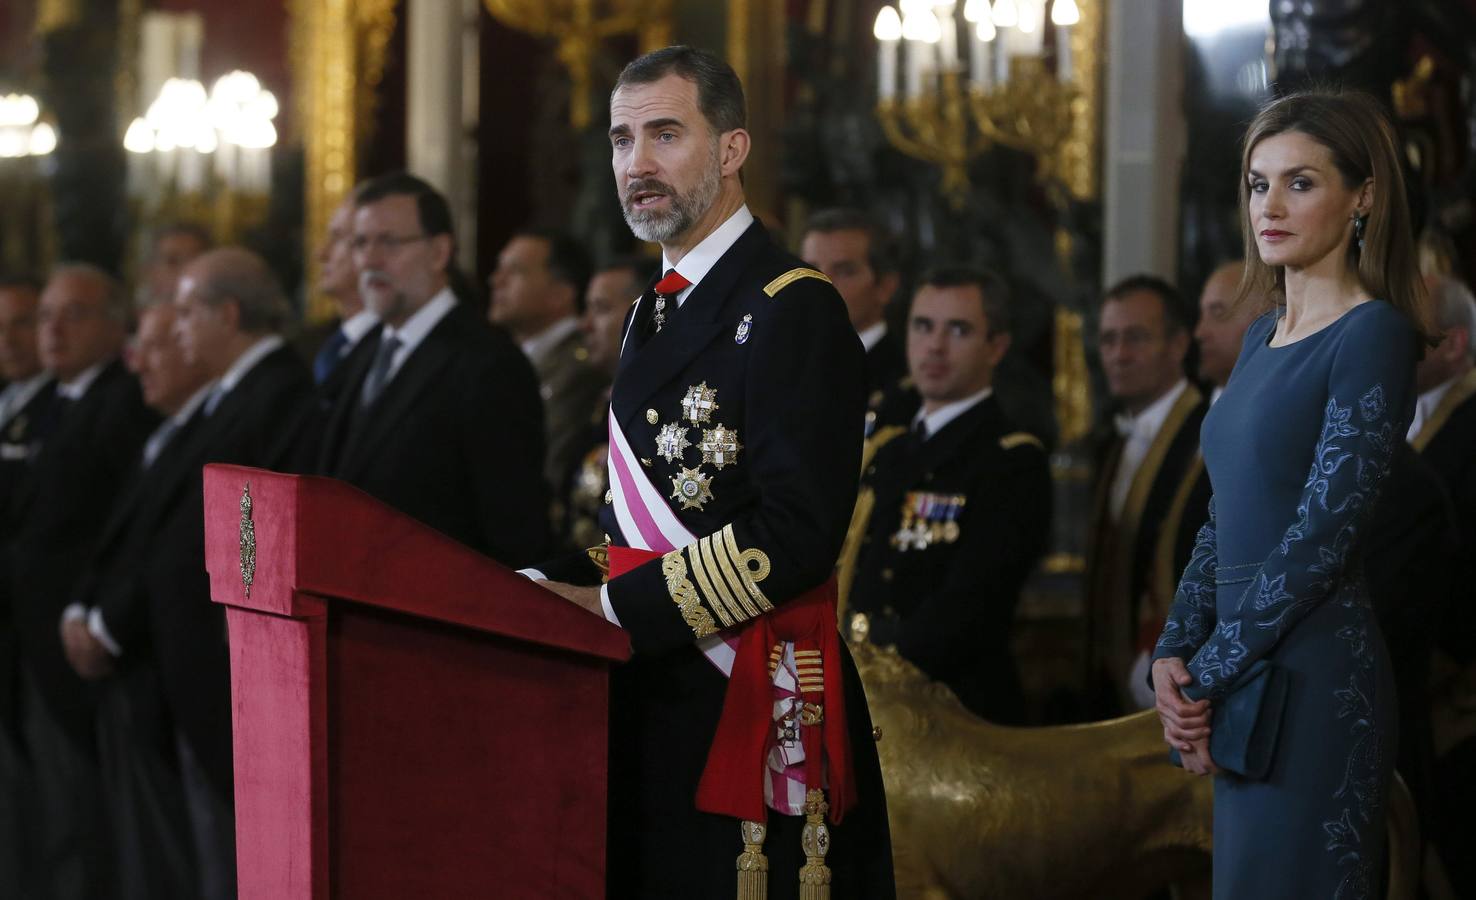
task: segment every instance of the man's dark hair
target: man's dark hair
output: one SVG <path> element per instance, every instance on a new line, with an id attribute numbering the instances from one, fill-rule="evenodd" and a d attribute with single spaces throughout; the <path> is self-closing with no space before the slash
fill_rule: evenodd
<path id="1" fill-rule="evenodd" d="M 608 257 L 595 266 L 592 274 L 601 274 L 608 271 L 625 269 L 631 271 L 634 281 L 639 285 L 649 279 L 659 269 L 659 262 L 651 258 L 630 254 Z"/>
<path id="2" fill-rule="evenodd" d="M 1166 336 L 1172 336 L 1185 332 L 1189 327 L 1189 319 L 1182 296 L 1172 284 L 1160 277 L 1144 273 L 1127 276 L 1113 285 L 1104 294 L 1102 304 L 1121 299 L 1132 293 L 1141 292 L 1152 293 L 1160 299 L 1163 310 Z"/>
<path id="3" fill-rule="evenodd" d="M 933 268 L 925 273 L 918 285 L 919 290 L 924 287 L 942 288 L 974 287 L 979 293 L 986 322 L 987 335 L 1009 334 L 1012 330 L 1011 301 L 1010 290 L 1005 280 L 992 271 L 972 265 L 946 265 Z"/>
<path id="4" fill-rule="evenodd" d="M 671 73 L 696 84 L 698 106 L 714 132 L 722 133 L 746 127 L 746 107 L 742 85 L 734 70 L 722 59 L 707 51 L 683 45 L 676 45 L 650 52 L 629 63 L 621 72 L 615 83 L 612 94 L 629 85 L 642 85 L 657 82 Z"/>
<path id="5" fill-rule="evenodd" d="M 546 265 L 552 277 L 574 288 L 576 307 L 582 312 L 584 307 L 584 295 L 590 278 L 593 273 L 589 255 L 581 244 L 566 232 L 552 228 L 525 228 L 514 233 L 514 238 L 520 237 L 540 240 L 546 243 L 548 250 Z"/>
<path id="6" fill-rule="evenodd" d="M 365 181 L 354 190 L 354 206 L 363 206 L 394 196 L 410 196 L 416 200 L 419 223 L 422 231 L 428 238 L 443 234 L 455 237 L 453 217 L 448 203 L 444 196 L 426 181 L 402 171 L 384 174 Z"/>
<path id="7" fill-rule="evenodd" d="M 214 247 L 214 237 L 206 226 L 197 222 L 185 220 L 177 220 L 164 223 L 156 227 L 151 234 L 150 246 L 155 249 L 165 238 L 176 235 L 189 237 L 198 242 L 203 250 L 208 250 Z"/>
<path id="8" fill-rule="evenodd" d="M 0 273 L 0 290 L 24 290 L 36 295 L 40 294 L 44 287 L 43 283 L 37 278 L 31 275 L 14 273 Z"/>
<path id="9" fill-rule="evenodd" d="M 875 277 L 880 278 L 896 271 L 898 267 L 895 243 L 891 236 L 868 214 L 858 209 L 845 207 L 836 207 L 819 211 L 810 216 L 805 225 L 804 234 L 817 233 L 831 233 L 843 231 L 859 231 L 867 236 L 867 261 Z"/>

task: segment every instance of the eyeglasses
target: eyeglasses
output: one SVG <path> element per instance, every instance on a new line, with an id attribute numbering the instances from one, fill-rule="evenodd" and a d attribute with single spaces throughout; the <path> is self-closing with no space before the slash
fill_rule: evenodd
<path id="1" fill-rule="evenodd" d="M 354 252 L 362 253 L 371 250 L 381 252 L 389 252 L 400 248 L 408 244 L 428 239 L 429 235 L 423 234 L 400 236 L 381 234 L 376 236 L 357 235 L 352 238 L 351 245 Z"/>
<path id="2" fill-rule="evenodd" d="M 38 311 L 36 321 L 40 324 L 45 324 L 53 322 L 62 322 L 68 324 L 76 324 L 87 320 L 107 316 L 107 311 L 99 309 L 91 309 L 75 306 L 70 306 L 55 310 L 42 309 Z"/>

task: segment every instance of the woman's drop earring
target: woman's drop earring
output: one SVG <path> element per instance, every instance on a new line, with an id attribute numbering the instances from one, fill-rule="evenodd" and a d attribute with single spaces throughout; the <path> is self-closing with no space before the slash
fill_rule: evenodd
<path id="1" fill-rule="evenodd" d="M 1356 213 L 1353 218 L 1354 230 L 1354 236 L 1359 250 L 1361 251 L 1364 246 L 1364 234 L 1367 218 L 1366 214 Z"/>

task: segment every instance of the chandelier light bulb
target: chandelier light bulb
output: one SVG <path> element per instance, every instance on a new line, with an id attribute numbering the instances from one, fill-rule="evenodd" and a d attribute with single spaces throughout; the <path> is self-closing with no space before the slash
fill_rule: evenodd
<path id="1" fill-rule="evenodd" d="M 1051 17 L 1052 23 L 1058 26 L 1072 26 L 1078 24 L 1080 20 L 1080 12 L 1075 0 L 1054 0 Z"/>
<path id="2" fill-rule="evenodd" d="M 135 118 L 130 125 L 125 134 L 123 143 L 125 150 L 132 153 L 145 154 L 153 152 L 155 148 L 155 138 L 153 130 L 144 118 Z"/>
<path id="3" fill-rule="evenodd" d="M 1017 0 L 1018 14 L 1018 28 L 1021 33 L 1032 34 L 1036 32 L 1044 16 L 1043 6 L 1038 6 L 1031 0 Z"/>
<path id="4" fill-rule="evenodd" d="M 930 0 L 900 0 L 899 7 L 900 7 L 901 17 L 904 22 L 910 16 L 916 14 L 930 14 L 932 7 Z"/>
<path id="5" fill-rule="evenodd" d="M 902 20 L 893 6 L 883 6 L 876 18 L 873 31 L 874 36 L 878 41 L 893 42 L 901 39 L 904 32 Z"/>
<path id="6" fill-rule="evenodd" d="M 31 131 L 29 143 L 29 153 L 33 156 L 43 156 L 48 155 L 54 151 L 57 145 L 57 136 L 53 127 L 48 123 L 43 122 L 36 125 Z"/>
<path id="7" fill-rule="evenodd" d="M 968 0 L 964 5 L 963 14 L 965 20 L 970 23 L 980 23 L 989 19 L 989 7 L 988 0 Z"/>
<path id="8" fill-rule="evenodd" d="M 998 28 L 1015 27 L 1020 21 L 1019 10 L 1015 0 L 995 0 L 991 15 L 993 24 Z"/>
<path id="9" fill-rule="evenodd" d="M 985 17 L 978 22 L 976 29 L 976 33 L 979 40 L 986 43 L 991 42 L 997 37 L 997 30 L 989 17 Z"/>

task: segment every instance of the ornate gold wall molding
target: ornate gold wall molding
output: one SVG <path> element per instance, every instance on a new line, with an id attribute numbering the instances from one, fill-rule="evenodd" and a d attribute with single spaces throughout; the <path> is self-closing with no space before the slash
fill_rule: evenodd
<path id="1" fill-rule="evenodd" d="M 395 0 L 295 0 L 291 5 L 293 83 L 305 157 L 304 226 L 307 296 L 306 319 L 318 322 L 332 317 L 336 312 L 331 299 L 315 292 L 319 272 L 315 254 L 333 211 L 357 181 L 358 145 L 372 121 L 376 91 L 384 73 L 386 48 L 395 27 Z"/>
<path id="2" fill-rule="evenodd" d="M 1100 148 L 1103 123 L 1101 101 L 1103 32 L 1106 4 L 1113 0 L 1093 0 L 1078 3 L 1081 19 L 1071 34 L 1071 53 L 1081 77 L 1078 85 L 1079 93 L 1071 104 L 1071 131 L 1061 150 L 1058 175 L 1071 193 L 1079 200 L 1096 200 L 1100 191 Z"/>

